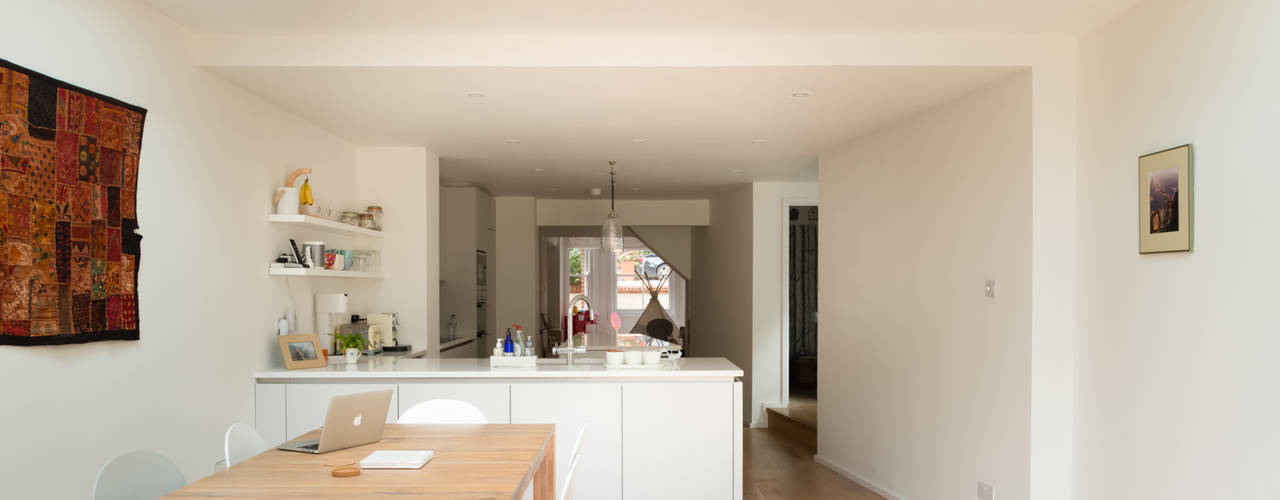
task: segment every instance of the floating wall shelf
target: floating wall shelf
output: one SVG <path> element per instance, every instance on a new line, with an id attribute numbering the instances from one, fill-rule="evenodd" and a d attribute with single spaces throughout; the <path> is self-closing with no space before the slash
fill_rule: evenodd
<path id="1" fill-rule="evenodd" d="M 269 275 L 274 276 L 295 276 L 318 277 L 347 278 L 380 279 L 384 278 L 385 274 L 381 272 L 365 272 L 299 268 L 285 268 L 269 267 Z"/>
<path id="2" fill-rule="evenodd" d="M 321 231 L 334 234 L 349 235 L 374 238 L 384 238 L 386 234 L 382 231 L 377 231 L 317 217 L 306 215 L 284 215 L 272 214 L 267 217 L 270 223 L 282 224 Z"/>

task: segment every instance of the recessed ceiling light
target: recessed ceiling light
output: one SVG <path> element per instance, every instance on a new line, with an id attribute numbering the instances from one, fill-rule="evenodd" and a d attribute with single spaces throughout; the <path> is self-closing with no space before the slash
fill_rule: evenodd
<path id="1" fill-rule="evenodd" d="M 738 168 L 737 168 L 730 169 L 730 172 L 735 173 L 742 173 L 743 171 L 743 170 Z"/>
<path id="2" fill-rule="evenodd" d="M 510 139 L 506 139 L 506 142 L 510 144 L 516 144 L 521 143 L 521 139 L 512 138 L 508 138 Z"/>
<path id="3" fill-rule="evenodd" d="M 755 139 L 751 142 L 758 144 L 764 143 L 766 142 L 765 139 Z"/>
<path id="4" fill-rule="evenodd" d="M 486 94 L 482 92 L 468 92 L 465 96 L 472 98 L 482 98 L 486 96 Z"/>
<path id="5" fill-rule="evenodd" d="M 633 187 L 633 191 L 639 191 L 642 189 L 639 187 Z"/>
<path id="6" fill-rule="evenodd" d="M 543 168 L 534 168 L 533 171 L 536 172 L 540 173 L 545 171 L 547 169 Z"/>
<path id="7" fill-rule="evenodd" d="M 638 138 L 634 138 L 630 141 L 636 144 L 640 144 L 646 142 L 645 139 Z"/>
<path id="8" fill-rule="evenodd" d="M 554 192 L 560 191 L 559 190 L 559 188 L 557 187 L 552 187 L 550 190 Z"/>
<path id="9" fill-rule="evenodd" d="M 792 98 L 793 97 L 801 98 L 805 97 L 809 97 L 810 96 L 810 92 L 806 91 L 798 91 L 791 93 Z"/>

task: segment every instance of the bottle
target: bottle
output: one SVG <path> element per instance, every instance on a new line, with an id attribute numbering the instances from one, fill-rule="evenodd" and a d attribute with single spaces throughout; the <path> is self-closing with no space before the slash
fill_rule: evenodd
<path id="1" fill-rule="evenodd" d="M 457 338 L 457 329 L 458 323 L 456 314 L 451 314 L 448 324 L 448 332 L 450 340 Z"/>
<path id="2" fill-rule="evenodd" d="M 493 357 L 501 357 L 503 354 L 503 344 L 505 343 L 498 339 L 495 343 L 492 354 Z"/>
<path id="3" fill-rule="evenodd" d="M 510 328 L 508 328 L 506 334 L 505 340 L 503 342 L 503 356 L 514 356 L 514 343 L 512 337 L 512 333 Z"/>
<path id="4" fill-rule="evenodd" d="M 536 356 L 533 346 L 533 339 L 530 337 L 526 337 L 525 342 L 525 347 L 524 351 L 526 356 Z"/>
<path id="5" fill-rule="evenodd" d="M 289 335 L 289 322 L 287 316 L 282 316 L 277 323 L 278 335 Z"/>
<path id="6" fill-rule="evenodd" d="M 514 338 L 514 355 L 519 357 L 526 355 L 524 352 L 524 337 L 522 331 L 518 325 L 513 325 L 516 329 L 516 334 Z"/>

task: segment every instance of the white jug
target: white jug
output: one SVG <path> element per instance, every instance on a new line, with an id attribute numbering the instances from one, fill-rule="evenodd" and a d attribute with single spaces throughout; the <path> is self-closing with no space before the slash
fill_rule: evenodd
<path id="1" fill-rule="evenodd" d="M 300 193 L 299 188 L 291 187 L 279 187 L 275 196 L 275 205 L 276 214 L 283 215 L 296 215 L 299 213 Z"/>

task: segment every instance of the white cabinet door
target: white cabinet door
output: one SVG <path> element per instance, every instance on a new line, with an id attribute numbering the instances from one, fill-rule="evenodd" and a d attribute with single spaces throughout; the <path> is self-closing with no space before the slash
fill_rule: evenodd
<path id="1" fill-rule="evenodd" d="M 254 427 L 264 440 L 267 445 L 273 447 L 283 443 L 286 439 L 286 384 L 255 384 L 255 420 Z"/>
<path id="2" fill-rule="evenodd" d="M 452 399 L 464 401 L 477 407 L 485 416 L 490 424 L 510 424 L 510 392 L 508 383 L 471 383 L 458 381 L 456 382 L 439 382 L 403 383 L 399 385 L 400 408 L 402 413 L 418 403 L 438 399 Z"/>
<path id="3" fill-rule="evenodd" d="M 291 440 L 305 433 L 323 426 L 330 399 L 334 396 L 390 389 L 396 390 L 395 384 L 359 384 L 339 383 L 337 384 L 288 384 L 286 390 L 286 426 L 287 440 Z M 398 418 L 397 395 L 393 392 L 386 421 L 393 424 Z"/>
<path id="4" fill-rule="evenodd" d="M 735 477 L 733 469 L 734 442 L 733 433 L 742 423 L 733 421 L 733 384 L 725 382 L 668 382 L 664 383 L 625 383 L 622 390 L 623 430 L 623 474 L 624 494 L 626 499 L 714 499 L 729 500 L 733 497 Z"/>
<path id="5" fill-rule="evenodd" d="M 622 422 L 621 385 L 616 383 L 515 383 L 511 385 L 511 412 L 513 424 L 556 424 L 556 491 L 558 495 L 567 474 L 575 441 L 580 430 L 586 423 L 581 459 L 574 478 L 574 498 L 600 500 L 617 500 L 622 498 Z"/>

